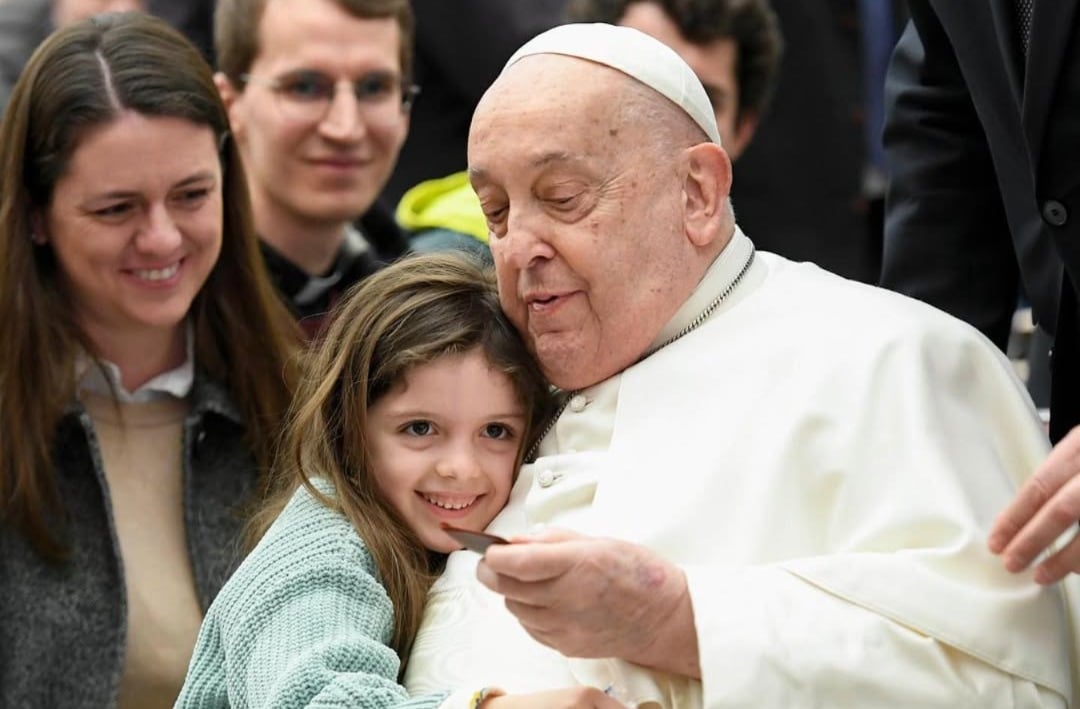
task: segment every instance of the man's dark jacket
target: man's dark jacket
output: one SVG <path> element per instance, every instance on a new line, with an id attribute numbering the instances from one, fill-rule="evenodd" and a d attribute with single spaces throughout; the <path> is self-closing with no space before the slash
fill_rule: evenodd
<path id="1" fill-rule="evenodd" d="M 931 303 L 975 325 L 1003 348 L 1021 284 L 1043 329 L 1059 335 L 1052 365 L 1052 433 L 1058 438 L 1064 428 L 1080 421 L 1080 401 L 1075 285 L 1080 284 L 1080 38 L 1076 33 L 1079 0 L 1035 0 L 1029 51 L 1025 62 L 1014 14 L 1014 0 L 910 0 L 911 21 L 894 54 L 887 85 L 885 143 L 892 171 L 887 211 L 882 284 Z"/>

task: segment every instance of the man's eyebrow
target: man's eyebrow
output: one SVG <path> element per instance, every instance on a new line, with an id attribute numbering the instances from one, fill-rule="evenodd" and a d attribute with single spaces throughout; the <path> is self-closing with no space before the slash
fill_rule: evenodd
<path id="1" fill-rule="evenodd" d="M 540 168 L 556 162 L 569 162 L 575 160 L 575 156 L 566 151 L 560 150 L 556 151 L 552 151 L 539 155 L 530 162 L 530 167 L 534 168 Z"/>
<path id="2" fill-rule="evenodd" d="M 564 150 L 555 150 L 543 153 L 533 158 L 529 162 L 529 168 L 536 169 L 542 168 L 553 163 L 568 162 L 575 162 L 579 160 L 581 156 L 572 153 Z M 469 167 L 468 172 L 470 180 L 482 182 L 489 180 L 489 171 L 482 167 Z"/>

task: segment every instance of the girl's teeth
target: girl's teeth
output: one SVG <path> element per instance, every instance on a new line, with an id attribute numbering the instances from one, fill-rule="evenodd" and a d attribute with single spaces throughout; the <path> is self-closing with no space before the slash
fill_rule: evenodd
<path id="1" fill-rule="evenodd" d="M 475 502 L 475 498 L 467 502 L 461 502 L 455 503 L 445 502 L 429 496 L 425 495 L 424 498 L 429 503 L 441 508 L 449 510 L 460 510 L 468 507 Z"/>

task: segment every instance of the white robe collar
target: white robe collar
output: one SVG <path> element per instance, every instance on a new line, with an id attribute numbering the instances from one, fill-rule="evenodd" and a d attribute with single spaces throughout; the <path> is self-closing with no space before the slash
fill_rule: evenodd
<path id="1" fill-rule="evenodd" d="M 709 305 L 712 301 L 738 277 L 754 249 L 753 243 L 736 224 L 730 241 L 712 263 L 691 295 L 657 334 L 649 348 L 650 353 L 666 343 L 691 324 Z M 739 284 L 725 300 L 722 309 L 728 308 L 751 292 L 764 279 L 765 269 L 756 258 Z"/>

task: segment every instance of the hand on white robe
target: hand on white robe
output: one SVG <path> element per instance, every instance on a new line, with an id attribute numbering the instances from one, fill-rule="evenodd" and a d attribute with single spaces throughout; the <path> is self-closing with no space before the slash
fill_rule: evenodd
<path id="1" fill-rule="evenodd" d="M 989 549 L 1002 556 L 1007 570 L 1017 572 L 1025 569 L 1057 539 L 1064 533 L 1075 528 L 1080 518 L 1080 427 L 1076 427 L 1058 443 L 1045 461 L 1025 483 L 1015 498 L 997 519 L 989 537 Z M 1064 547 L 1038 565 L 1034 577 L 1037 582 L 1044 584 L 1056 583 L 1070 573 L 1080 573 L 1080 534 L 1075 534 Z"/>
<path id="2" fill-rule="evenodd" d="M 550 530 L 535 536 L 514 538 L 515 544 L 491 546 L 478 566 L 477 575 L 482 584 L 506 598 L 506 606 L 533 638 L 569 657 L 622 659 L 653 669 L 696 678 L 701 676 L 693 611 L 686 580 L 682 570 L 646 548 L 623 541 L 587 537 L 561 530 Z"/>

